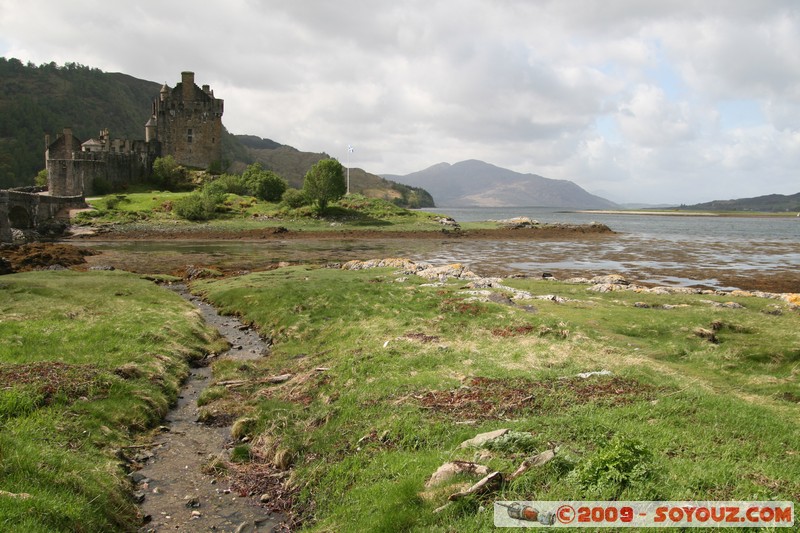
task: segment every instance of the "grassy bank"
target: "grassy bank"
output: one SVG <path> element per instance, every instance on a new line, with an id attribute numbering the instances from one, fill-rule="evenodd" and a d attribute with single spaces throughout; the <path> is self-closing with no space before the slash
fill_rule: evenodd
<path id="1" fill-rule="evenodd" d="M 732 296 L 590 292 L 586 286 L 517 278 L 503 283 L 528 295 L 500 288 L 466 289 L 467 282 L 457 278 L 435 283 L 389 268 L 354 271 L 293 267 L 220 280 L 194 282 L 193 289 L 224 310 L 254 323 L 276 343 L 271 357 L 247 364 L 215 363 L 216 382 L 201 399 L 203 409 L 229 412 L 240 418 L 233 431 L 240 441 L 228 470 L 246 490 L 290 497 L 306 528 L 316 531 L 483 531 L 492 529 L 493 500 L 619 499 L 624 500 L 800 500 L 800 440 L 797 384 L 800 359 L 800 313 L 782 300 Z M 505 474 L 503 482 L 482 495 L 470 495 L 448 504 L 448 497 L 479 479 L 462 472 L 434 487 L 425 484 L 441 464 L 456 460 L 473 461 Z M 510 476 L 526 458 L 556 448 L 555 459 L 515 477 Z M 508 429 L 506 436 L 477 447 L 459 447 L 480 432 Z M 609 372 L 580 378 L 577 374 L 603 370 Z"/>
<path id="2" fill-rule="evenodd" d="M 220 346 L 217 339 L 203 324 L 199 315 L 179 297 L 133 275 L 116 272 L 75 273 L 46 271 L 0 276 L 0 476 L 0 531 L 135 531 L 139 521 L 124 471 L 136 460 L 137 448 L 129 448 L 136 436 L 159 422 L 176 396 L 181 381 L 187 375 L 189 362 Z"/>

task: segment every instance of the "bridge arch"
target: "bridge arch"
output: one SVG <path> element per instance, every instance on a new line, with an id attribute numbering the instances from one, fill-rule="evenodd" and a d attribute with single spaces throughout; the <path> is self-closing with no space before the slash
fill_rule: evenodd
<path id="1" fill-rule="evenodd" d="M 34 219 L 25 207 L 18 205 L 9 206 L 8 215 L 9 224 L 11 228 L 20 229 L 30 229 L 34 227 Z"/>

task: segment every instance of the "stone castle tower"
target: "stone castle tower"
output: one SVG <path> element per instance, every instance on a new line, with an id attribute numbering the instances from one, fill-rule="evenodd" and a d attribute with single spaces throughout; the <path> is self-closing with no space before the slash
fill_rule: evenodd
<path id="1" fill-rule="evenodd" d="M 210 164 L 221 161 L 222 147 L 222 130 L 223 100 L 215 98 L 208 85 L 201 88 L 194 84 L 194 72 L 182 72 L 182 80 L 172 90 L 165 84 L 161 89 L 159 97 L 154 99 L 152 117 L 145 126 L 146 142 L 159 141 L 162 155 L 172 155 L 178 163 L 189 167 L 208 168 Z"/>

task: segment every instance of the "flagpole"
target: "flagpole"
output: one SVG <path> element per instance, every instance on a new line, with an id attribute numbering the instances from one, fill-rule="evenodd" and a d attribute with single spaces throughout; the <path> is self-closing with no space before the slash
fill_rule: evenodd
<path id="1" fill-rule="evenodd" d="M 348 146 L 347 161 L 347 193 L 345 194 L 349 195 L 350 193 L 350 153 L 354 151 L 354 150 L 353 146 L 349 144 Z"/>

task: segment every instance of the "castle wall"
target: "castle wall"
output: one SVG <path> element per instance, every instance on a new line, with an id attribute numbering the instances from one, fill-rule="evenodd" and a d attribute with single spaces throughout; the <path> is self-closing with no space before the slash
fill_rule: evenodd
<path id="1" fill-rule="evenodd" d="M 46 166 L 48 173 L 48 188 L 52 196 L 66 196 L 89 195 L 101 193 L 106 189 L 119 189 L 129 184 L 144 182 L 150 175 L 154 161 L 160 154 L 160 143 L 117 139 L 111 140 L 102 149 L 95 151 L 71 151 L 64 148 L 64 138 L 74 148 L 75 143 L 80 148 L 80 141 L 63 134 L 46 151 Z"/>
<path id="2" fill-rule="evenodd" d="M 13 239 L 11 229 L 11 227 L 8 215 L 9 211 L 9 202 L 8 191 L 0 190 L 0 243 L 11 243 Z"/>

